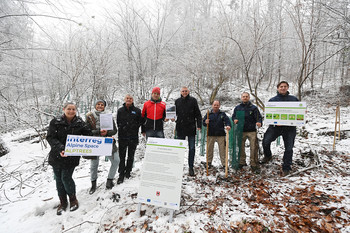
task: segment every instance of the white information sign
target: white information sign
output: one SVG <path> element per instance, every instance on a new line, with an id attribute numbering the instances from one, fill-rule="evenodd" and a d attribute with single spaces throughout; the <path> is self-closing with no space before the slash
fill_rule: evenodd
<path id="1" fill-rule="evenodd" d="M 138 200 L 140 203 L 144 203 L 171 209 L 175 210 L 179 210 L 180 205 L 181 189 L 185 151 L 187 146 L 187 141 L 183 140 L 156 138 L 149 137 L 146 148 L 144 162 L 143 162 L 141 178 L 138 194 Z"/>
<path id="2" fill-rule="evenodd" d="M 166 118 L 169 119 L 176 119 L 176 106 L 174 105 L 166 105 Z"/>
<path id="3" fill-rule="evenodd" d="M 100 129 L 103 130 L 113 130 L 113 119 L 112 114 L 100 114 Z"/>
<path id="4" fill-rule="evenodd" d="M 65 148 L 65 155 L 72 156 L 111 156 L 112 152 L 113 140 L 113 138 L 109 137 L 100 137 L 86 136 L 72 135 L 68 135 L 67 138 Z"/>
<path id="5" fill-rule="evenodd" d="M 301 126 L 305 125 L 306 107 L 306 102 L 295 102 L 283 101 L 281 102 L 266 102 L 265 105 L 265 118 L 264 123 L 268 125 L 276 125 L 297 126 Z"/>

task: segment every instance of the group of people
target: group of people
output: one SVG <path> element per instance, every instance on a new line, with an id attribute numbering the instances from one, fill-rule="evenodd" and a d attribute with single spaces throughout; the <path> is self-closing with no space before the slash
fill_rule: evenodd
<path id="1" fill-rule="evenodd" d="M 79 206 L 76 196 L 75 184 L 72 177 L 75 167 L 79 165 L 80 156 L 68 156 L 64 153 L 67 134 L 106 137 L 112 137 L 118 132 L 118 149 L 114 138 L 113 149 L 111 155 L 106 157 L 111 163 L 105 187 L 110 190 L 114 185 L 113 181 L 118 169 L 119 176 L 117 180 L 117 184 L 123 183 L 125 178 L 130 178 L 136 149 L 139 142 L 139 128 L 143 136 L 164 138 L 163 122 L 176 121 L 176 139 L 188 139 L 188 170 L 190 176 L 195 176 L 194 166 L 195 150 L 195 137 L 197 130 L 201 130 L 202 126 L 208 126 L 208 156 L 207 161 L 210 168 L 212 166 L 214 142 L 218 142 L 221 163 L 225 167 L 225 135 L 231 128 L 231 122 L 226 113 L 221 111 L 219 99 L 214 101 L 210 113 L 202 118 L 200 110 L 196 99 L 190 95 L 188 87 L 182 87 L 179 98 L 175 100 L 176 112 L 176 118 L 166 119 L 166 104 L 160 99 L 160 88 L 156 87 L 152 89 L 151 99 L 145 102 L 142 110 L 134 106 L 133 97 L 129 94 L 125 96 L 123 106 L 117 111 L 117 124 L 113 123 L 113 130 L 105 130 L 100 128 L 100 115 L 105 113 L 106 101 L 102 100 L 96 101 L 94 110 L 88 113 L 85 121 L 77 115 L 77 106 L 70 101 L 63 106 L 63 115 L 53 119 L 50 123 L 47 135 L 47 140 L 51 147 L 48 162 L 53 168 L 60 204 L 57 209 L 57 215 L 61 215 L 68 207 L 68 198 L 70 206 L 70 211 L 75 211 Z M 234 108 L 232 117 L 233 123 L 238 124 L 237 111 L 244 111 L 244 124 L 240 162 L 239 167 L 246 166 L 245 143 L 247 138 L 250 142 L 250 164 L 253 171 L 259 171 L 257 136 L 257 127 L 262 127 L 262 117 L 257 107 L 251 103 L 249 93 L 243 92 L 241 96 L 242 103 Z M 283 171 L 286 175 L 291 169 L 294 142 L 296 131 L 295 126 L 270 126 L 264 135 L 263 144 L 265 156 L 262 163 L 271 162 L 272 156 L 270 145 L 281 134 L 285 145 L 285 151 L 283 159 Z M 277 95 L 268 101 L 299 101 L 296 97 L 288 94 L 289 85 L 286 81 L 282 81 L 277 86 Z M 90 195 L 96 191 L 98 174 L 99 156 L 90 156 L 91 164 L 90 168 L 91 182 Z"/>
<path id="2" fill-rule="evenodd" d="M 262 161 L 258 161 L 258 148 L 257 129 L 262 126 L 262 117 L 257 107 L 250 102 L 250 94 L 244 91 L 241 95 L 241 103 L 234 108 L 232 118 L 234 124 L 238 124 L 239 120 L 237 112 L 243 112 L 244 120 L 240 152 L 239 169 L 241 169 L 245 166 L 247 166 L 246 160 L 245 145 L 246 140 L 248 139 L 250 144 L 250 165 L 253 172 L 259 173 L 260 171 L 259 164 L 265 164 L 272 160 L 271 143 L 276 140 L 279 136 L 282 136 L 285 149 L 283 157 L 282 172 L 282 176 L 287 176 L 291 171 L 294 143 L 296 135 L 296 126 L 270 125 L 264 135 L 262 143 L 264 154 Z M 213 156 L 213 146 L 215 141 L 218 142 L 220 158 L 222 165 L 225 166 L 225 126 L 228 133 L 231 126 L 228 118 L 226 114 L 220 111 L 220 101 L 213 101 L 212 110 L 209 115 L 209 121 L 204 117 L 203 126 L 209 123 L 208 152 L 208 163 L 210 168 Z M 268 102 L 299 101 L 297 97 L 289 94 L 289 85 L 287 81 L 282 81 L 277 84 L 277 95 L 270 99 Z"/>
<path id="3" fill-rule="evenodd" d="M 122 107 L 118 109 L 117 120 L 117 125 L 113 122 L 113 130 L 100 129 L 100 115 L 105 113 L 105 109 L 107 104 L 105 100 L 97 100 L 94 109 L 86 115 L 85 122 L 81 117 L 77 116 L 77 107 L 75 103 L 69 102 L 63 105 L 63 115 L 53 119 L 50 123 L 47 135 L 47 140 L 51 147 L 48 162 L 53 168 L 57 191 L 60 200 L 60 204 L 57 209 L 57 215 L 61 215 L 68 207 L 68 197 L 70 205 L 70 211 L 75 211 L 79 206 L 76 196 L 75 183 L 72 177 L 75 167 L 79 165 L 80 156 L 69 156 L 65 155 L 65 145 L 68 134 L 75 135 L 95 136 L 104 137 L 113 137 L 118 131 L 118 139 L 119 149 L 114 138 L 113 142 L 111 155 L 106 158 L 111 162 L 105 188 L 110 189 L 114 186 L 113 180 L 118 169 L 119 176 L 117 183 L 123 183 L 124 178 L 130 178 L 134 160 L 134 156 L 139 138 L 139 127 L 144 128 L 143 124 L 144 120 L 141 116 L 141 110 L 133 105 L 133 98 L 131 95 L 126 95 L 124 99 L 125 102 Z M 89 156 L 85 158 L 91 159 L 90 171 L 91 183 L 89 194 L 93 194 L 96 191 L 98 174 L 99 156 Z M 129 154 L 126 160 L 126 153 Z"/>

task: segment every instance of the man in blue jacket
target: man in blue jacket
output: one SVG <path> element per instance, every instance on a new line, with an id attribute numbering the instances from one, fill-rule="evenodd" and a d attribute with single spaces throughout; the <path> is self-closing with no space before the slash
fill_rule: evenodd
<path id="1" fill-rule="evenodd" d="M 220 161 L 221 159 L 222 166 L 225 166 L 225 127 L 228 132 L 231 128 L 231 123 L 228 117 L 225 112 L 221 112 L 220 109 L 220 102 L 219 100 L 215 100 L 212 105 L 212 110 L 209 114 L 209 119 L 207 119 L 207 114 L 203 119 L 203 125 L 206 126 L 209 124 L 208 131 L 209 129 L 208 136 L 208 163 L 210 168 L 213 159 L 213 155 L 214 143 L 217 142 L 219 147 Z"/>
<path id="2" fill-rule="evenodd" d="M 129 94 L 127 94 L 124 99 L 125 102 L 122 107 L 119 108 L 117 114 L 118 137 L 119 145 L 119 152 L 120 162 L 118 171 L 119 173 L 119 177 L 116 184 L 120 184 L 124 182 L 124 178 L 125 176 L 128 180 L 131 176 L 132 166 L 133 166 L 135 153 L 139 140 L 139 130 L 140 126 L 143 127 L 144 120 L 141 116 L 141 110 L 133 105 L 133 97 Z M 128 150 L 127 161 L 126 158 L 126 153 Z"/>
<path id="3" fill-rule="evenodd" d="M 264 157 L 261 163 L 266 163 L 272 160 L 272 155 L 270 146 L 272 142 L 276 140 L 278 136 L 282 135 L 283 140 L 284 142 L 285 150 L 283 158 L 283 163 L 282 168 L 283 172 L 282 175 L 285 176 L 289 174 L 291 170 L 294 143 L 296 135 L 296 126 L 288 126 L 270 125 L 264 135 L 263 141 Z M 293 101 L 299 101 L 297 97 L 290 95 L 288 91 L 290 85 L 285 81 L 281 81 L 277 86 L 277 95 L 269 100 L 269 102 Z"/>
<path id="4" fill-rule="evenodd" d="M 250 102 L 250 94 L 246 92 L 242 92 L 241 97 L 242 103 L 236 106 L 233 112 L 232 119 L 235 125 L 238 123 L 237 112 L 242 110 L 244 113 L 244 122 L 242 138 L 241 151 L 240 157 L 239 168 L 247 165 L 246 163 L 245 142 L 247 138 L 250 143 L 250 165 L 253 172 L 259 172 L 258 159 L 258 149 L 257 132 L 256 127 L 262 127 L 262 118 L 260 113 L 257 107 Z"/>

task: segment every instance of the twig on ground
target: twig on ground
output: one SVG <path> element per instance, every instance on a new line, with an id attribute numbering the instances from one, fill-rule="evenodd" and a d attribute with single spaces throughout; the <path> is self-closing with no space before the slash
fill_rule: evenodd
<path id="1" fill-rule="evenodd" d="M 182 211 L 178 213 L 174 214 L 176 216 L 180 214 L 181 214 L 194 206 L 195 206 L 195 203 L 200 199 L 198 199 L 194 201 L 189 207 Z"/>
<path id="2" fill-rule="evenodd" d="M 286 176 L 284 177 L 289 177 L 295 175 L 306 171 L 309 170 L 320 167 L 321 165 L 320 164 L 318 165 L 312 166 L 301 170 L 297 171 Z"/>
<path id="3" fill-rule="evenodd" d="M 4 195 L 9 202 L 10 200 L 11 204 L 13 201 L 12 201 L 7 197 L 5 189 L 4 190 Z"/>
<path id="4" fill-rule="evenodd" d="M 27 193 L 24 197 L 26 197 L 31 194 L 35 192 L 34 191 L 39 187 L 43 185 L 41 184 L 37 186 L 38 187 L 33 188 L 31 192 Z"/>
<path id="5" fill-rule="evenodd" d="M 62 233 L 67 232 L 73 229 L 86 223 L 96 224 L 100 224 L 99 223 L 90 221 L 85 221 L 72 227 L 63 231 L 62 232 Z"/>
<path id="6" fill-rule="evenodd" d="M 22 194 L 21 193 L 23 181 L 21 175 L 22 174 L 19 174 L 20 180 L 19 193 L 20 197 L 23 198 Z"/>
<path id="7" fill-rule="evenodd" d="M 49 197 L 51 198 L 44 199 L 43 201 L 48 201 L 53 199 L 53 197 Z"/>

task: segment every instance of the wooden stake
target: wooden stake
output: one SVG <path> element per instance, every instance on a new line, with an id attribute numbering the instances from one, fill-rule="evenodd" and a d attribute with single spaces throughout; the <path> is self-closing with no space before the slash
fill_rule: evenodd
<path id="1" fill-rule="evenodd" d="M 338 125 L 338 138 L 340 141 L 340 109 L 339 105 L 337 105 L 336 110 L 336 116 L 335 125 L 334 136 L 333 147 L 333 151 L 335 151 L 335 145 L 336 139 L 337 127 Z"/>
<path id="2" fill-rule="evenodd" d="M 226 136 L 226 144 L 225 159 L 225 178 L 229 177 L 228 176 L 228 156 L 229 140 L 229 132 L 227 129 Z"/>

